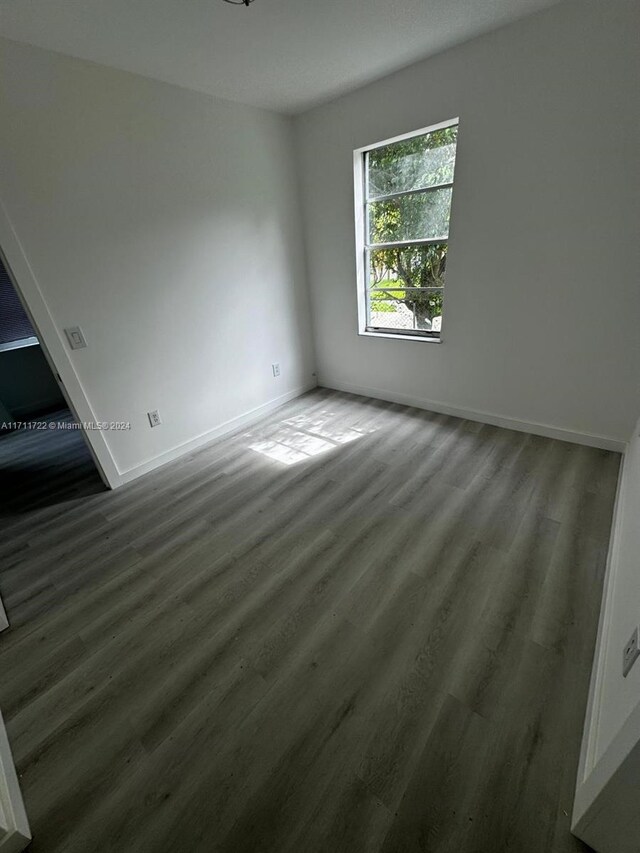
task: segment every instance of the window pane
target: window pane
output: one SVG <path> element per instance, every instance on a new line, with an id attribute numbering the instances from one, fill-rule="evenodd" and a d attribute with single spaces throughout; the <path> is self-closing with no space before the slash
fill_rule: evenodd
<path id="1" fill-rule="evenodd" d="M 458 128 L 455 126 L 435 131 L 425 135 L 395 143 L 370 151 L 368 155 L 368 197 L 373 198 L 383 195 L 432 186 L 453 181 L 455 164 L 457 133 Z"/>
<path id="2" fill-rule="evenodd" d="M 409 292 L 405 292 L 402 299 L 389 294 L 372 291 L 370 300 L 368 326 L 380 329 L 395 329 L 407 331 L 421 331 L 440 332 L 442 325 L 442 308 L 443 298 L 442 293 L 425 292 L 413 301 Z"/>
<path id="3" fill-rule="evenodd" d="M 448 236 L 452 188 L 445 188 L 415 195 L 403 196 L 386 201 L 374 202 L 368 205 L 369 224 L 369 243 L 380 243 L 427 238 L 444 237 Z"/>
<path id="4" fill-rule="evenodd" d="M 373 250 L 369 252 L 369 283 L 367 295 L 368 325 L 383 328 L 410 330 L 440 331 L 442 319 L 443 289 L 446 267 L 447 243 L 428 246 L 415 246 L 401 249 Z"/>

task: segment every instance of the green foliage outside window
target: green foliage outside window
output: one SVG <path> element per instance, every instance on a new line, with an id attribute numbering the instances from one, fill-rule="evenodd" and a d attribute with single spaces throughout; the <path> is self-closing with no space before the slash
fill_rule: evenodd
<path id="1" fill-rule="evenodd" d="M 426 291 L 422 293 L 410 289 L 441 288 L 444 283 L 447 256 L 451 187 L 427 192 L 414 191 L 453 182 L 457 135 L 457 125 L 372 150 L 367 155 L 369 242 L 374 244 L 442 237 L 443 242 L 370 250 L 370 297 L 374 311 L 394 311 L 394 304 L 404 303 L 415 315 L 417 328 L 430 329 L 433 318 L 442 315 L 442 292 Z M 407 194 L 376 202 L 379 197 L 398 192 Z"/>

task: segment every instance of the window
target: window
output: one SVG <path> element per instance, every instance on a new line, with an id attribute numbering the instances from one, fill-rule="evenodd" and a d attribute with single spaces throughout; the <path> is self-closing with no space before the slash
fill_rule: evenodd
<path id="1" fill-rule="evenodd" d="M 449 223 L 455 166 L 458 123 L 457 119 L 355 152 L 356 190 L 356 226 L 358 269 L 359 330 L 361 334 L 395 335 L 439 341 L 442 327 L 445 271 L 447 262 Z"/>
<path id="2" fill-rule="evenodd" d="M 27 346 L 39 343 L 32 325 L 24 310 L 0 257 L 0 351 Z"/>

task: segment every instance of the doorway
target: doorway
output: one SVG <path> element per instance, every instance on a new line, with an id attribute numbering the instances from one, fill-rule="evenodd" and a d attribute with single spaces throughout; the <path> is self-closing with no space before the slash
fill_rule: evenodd
<path id="1" fill-rule="evenodd" d="M 27 517 L 51 518 L 52 522 L 73 503 L 105 488 L 81 430 L 73 417 L 59 383 L 48 361 L 38 334 L 17 293 L 5 262 L 0 254 L 0 527 L 4 535 L 0 540 L 0 630 L 7 627 L 6 609 L 10 623 L 12 600 L 19 601 L 24 594 L 24 582 L 20 575 L 20 554 L 11 550 L 9 540 L 16 541 L 14 534 L 23 526 Z"/>
<path id="2" fill-rule="evenodd" d="M 5 265 L 0 256 L 0 436 L 19 428 L 23 422 L 66 407 L 64 398 L 52 371 L 47 362 L 35 330 L 22 305 L 11 281 Z"/>

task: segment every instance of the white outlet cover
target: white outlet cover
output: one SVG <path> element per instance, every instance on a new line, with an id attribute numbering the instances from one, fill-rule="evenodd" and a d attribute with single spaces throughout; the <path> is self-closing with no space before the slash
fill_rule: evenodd
<path id="1" fill-rule="evenodd" d="M 160 414 L 158 410 L 153 410 L 155 411 L 147 412 L 150 425 L 152 428 L 162 424 L 162 420 Z"/>

